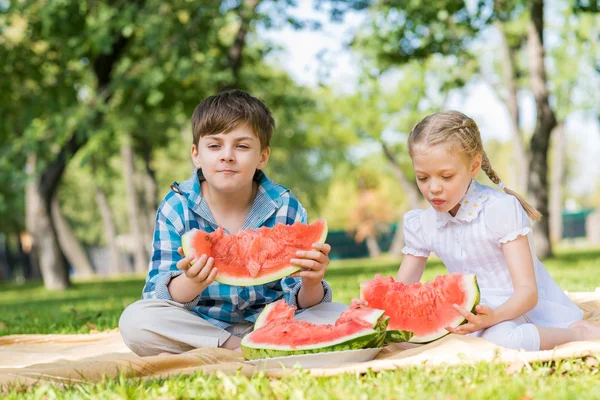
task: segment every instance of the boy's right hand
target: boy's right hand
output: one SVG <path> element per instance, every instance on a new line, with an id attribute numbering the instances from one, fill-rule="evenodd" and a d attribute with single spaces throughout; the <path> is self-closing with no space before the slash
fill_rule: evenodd
<path id="1" fill-rule="evenodd" d="M 219 271 L 214 266 L 214 258 L 203 255 L 198 258 L 193 256 L 185 257 L 181 247 L 177 250 L 180 255 L 184 256 L 181 260 L 176 263 L 177 268 L 183 271 L 186 278 L 204 289 L 214 282 L 216 276 Z"/>

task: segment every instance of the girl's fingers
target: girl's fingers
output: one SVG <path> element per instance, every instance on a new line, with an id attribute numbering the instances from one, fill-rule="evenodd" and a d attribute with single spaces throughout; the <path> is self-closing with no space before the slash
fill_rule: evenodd
<path id="1" fill-rule="evenodd" d="M 358 305 L 368 307 L 368 302 L 362 299 L 357 298 L 353 298 L 351 302 L 351 304 L 356 305 L 354 304 Z"/>
<path id="2" fill-rule="evenodd" d="M 445 329 L 451 333 L 455 334 L 459 334 L 459 332 L 456 328 L 448 327 L 443 328 Z"/>
<path id="3" fill-rule="evenodd" d="M 475 315 L 474 314 L 455 304 L 453 306 L 455 310 L 456 310 L 470 322 L 473 322 L 473 320 L 475 317 Z"/>
<path id="4" fill-rule="evenodd" d="M 483 305 L 480 305 L 476 306 L 476 312 L 479 314 L 483 314 L 485 315 L 490 314 L 491 310 L 488 306 Z"/>
<path id="5" fill-rule="evenodd" d="M 446 327 L 445 329 L 452 333 L 461 335 L 465 335 L 474 332 L 474 331 L 468 324 L 464 325 L 462 325 L 458 327 L 454 328 L 450 327 Z"/>

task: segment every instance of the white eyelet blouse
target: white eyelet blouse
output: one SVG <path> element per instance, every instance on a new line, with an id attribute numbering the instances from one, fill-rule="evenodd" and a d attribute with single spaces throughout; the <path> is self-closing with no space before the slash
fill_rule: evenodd
<path id="1" fill-rule="evenodd" d="M 431 251 L 441 258 L 450 273 L 476 274 L 482 295 L 481 303 L 494 308 L 505 302 L 514 291 L 511 279 L 501 245 L 525 234 L 528 238 L 533 259 L 539 297 L 537 306 L 524 316 L 529 322 L 548 327 L 565 327 L 582 318 L 583 313 L 564 293 L 550 276 L 544 266 L 536 257 L 528 216 L 516 197 L 510 195 L 473 181 L 462 200 L 460 208 L 454 218 L 448 213 L 437 212 L 431 207 L 424 210 L 414 210 L 407 213 L 404 218 L 405 246 L 402 253 L 420 257 L 428 257 Z"/>

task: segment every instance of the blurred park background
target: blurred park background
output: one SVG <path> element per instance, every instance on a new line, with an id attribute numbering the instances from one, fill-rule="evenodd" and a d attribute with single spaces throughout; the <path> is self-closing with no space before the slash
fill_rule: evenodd
<path id="1" fill-rule="evenodd" d="M 458 109 L 478 122 L 491 163 L 507 186 L 524 194 L 546 216 L 535 228 L 537 249 L 541 257 L 551 257 L 557 247 L 600 248 L 600 13 L 598 2 L 581 0 L 426 0 L 192 0 L 117 0 L 0 0 L 0 281 L 43 280 L 46 289 L 65 290 L 72 278 L 146 273 L 156 208 L 173 181 L 183 181 L 192 174 L 190 117 L 195 106 L 207 96 L 224 89 L 241 88 L 260 98 L 273 110 L 277 123 L 267 175 L 293 190 L 308 209 L 310 219 L 328 218 L 333 258 L 399 256 L 403 245 L 401 221 L 406 210 L 426 207 L 416 187 L 405 144 L 408 131 L 424 116 L 443 109 Z"/>

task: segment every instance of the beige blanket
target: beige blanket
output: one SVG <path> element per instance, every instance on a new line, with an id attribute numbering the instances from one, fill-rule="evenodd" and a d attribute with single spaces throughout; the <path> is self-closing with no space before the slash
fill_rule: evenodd
<path id="1" fill-rule="evenodd" d="M 58 383 L 99 381 L 103 376 L 114 377 L 123 374 L 129 377 L 162 377 L 178 373 L 190 373 L 201 371 L 209 373 L 220 371 L 231 374 L 238 373 L 250 376 L 260 368 L 244 362 L 240 353 L 222 349 L 198 349 L 179 355 L 146 357 L 142 358 L 132 354 L 122 341 L 117 329 L 110 331 L 85 335 L 16 335 L 0 337 L 0 388 L 10 383 L 28 386 L 40 381 L 52 381 Z M 421 346 L 398 344 L 387 346 L 374 360 L 362 363 L 330 366 L 325 368 L 314 368 L 309 371 L 316 375 L 333 375 L 347 372 L 356 373 L 394 369 L 413 365 L 466 364 L 486 361 L 525 365 L 532 362 L 591 356 L 600 357 L 600 339 L 593 341 L 568 343 L 550 351 L 528 352 L 505 349 L 479 338 L 449 335 L 439 341 Z M 600 289 L 593 293 L 575 293 L 569 294 L 585 313 L 584 318 L 600 326 Z M 264 371 L 270 377 L 293 373 L 293 369 L 274 368 Z"/>

